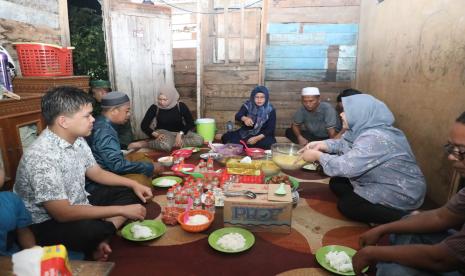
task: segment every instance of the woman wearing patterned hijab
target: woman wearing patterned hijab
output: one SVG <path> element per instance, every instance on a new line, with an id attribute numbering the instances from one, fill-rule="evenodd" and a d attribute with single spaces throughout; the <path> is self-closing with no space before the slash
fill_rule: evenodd
<path id="1" fill-rule="evenodd" d="M 399 219 L 408 214 L 422 205 L 426 190 L 425 179 L 416 161 L 415 157 L 403 132 L 393 126 L 394 116 L 384 103 L 369 95 L 356 95 L 342 98 L 344 111 L 341 115 L 344 126 L 347 130 L 341 138 L 309 143 L 302 157 L 308 162 L 319 161 L 325 173 L 332 177 L 330 181 L 330 189 L 339 197 L 338 208 L 345 216 L 358 221 L 373 223 L 385 223 Z"/>
<path id="2" fill-rule="evenodd" d="M 171 85 L 166 85 L 161 88 L 155 104 L 151 105 L 145 115 L 141 123 L 141 128 L 143 132 L 154 139 L 149 142 L 149 147 L 159 150 L 166 151 L 170 151 L 174 147 L 195 147 L 203 145 L 203 138 L 193 131 L 195 127 L 193 118 L 189 108 L 183 102 L 179 102 L 179 94 L 175 87 Z"/>
<path id="3" fill-rule="evenodd" d="M 236 120 L 241 122 L 242 125 L 240 129 L 235 131 L 224 134 L 222 138 L 222 143 L 239 143 L 240 140 L 243 140 L 252 147 L 257 147 L 265 149 L 269 149 L 273 143 L 276 143 L 275 135 L 276 113 L 271 103 L 269 103 L 269 92 L 267 88 L 263 86 L 258 86 L 251 92 L 250 99 L 245 102 L 235 116 Z"/>

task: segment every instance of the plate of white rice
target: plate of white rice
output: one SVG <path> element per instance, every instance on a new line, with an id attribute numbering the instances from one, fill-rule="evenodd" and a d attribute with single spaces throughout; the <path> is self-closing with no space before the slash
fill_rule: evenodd
<path id="1" fill-rule="evenodd" d="M 211 247 L 221 252 L 228 253 L 236 253 L 241 252 L 247 250 L 252 247 L 255 242 L 255 238 L 253 234 L 249 231 L 245 229 L 236 227 L 224 227 L 226 228 L 219 229 L 215 231 L 209 235 L 208 241 Z"/>
<path id="2" fill-rule="evenodd" d="M 355 275 L 352 265 L 352 257 L 356 254 L 356 250 L 345 246 L 335 245 L 330 245 L 319 248 L 315 255 L 318 262 L 321 266 L 330 271 L 336 274 L 343 275 Z M 368 266 L 362 271 L 365 272 L 368 270 Z"/>
<path id="3" fill-rule="evenodd" d="M 164 223 L 159 220 L 145 220 L 143 221 L 139 221 L 130 223 L 125 226 L 121 231 L 121 235 L 126 239 L 133 241 L 146 241 L 154 239 L 163 235 L 166 231 L 166 227 Z"/>

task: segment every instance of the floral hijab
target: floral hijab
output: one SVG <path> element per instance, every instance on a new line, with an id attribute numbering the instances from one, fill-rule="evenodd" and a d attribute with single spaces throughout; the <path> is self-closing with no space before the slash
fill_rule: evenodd
<path id="1" fill-rule="evenodd" d="M 268 120 L 269 116 L 273 109 L 273 107 L 269 101 L 269 93 L 268 89 L 264 86 L 256 86 L 252 91 L 249 99 L 242 105 L 247 109 L 248 113 L 247 116 L 249 117 L 254 121 L 254 125 L 253 129 L 240 129 L 239 133 L 242 139 L 249 136 L 257 135 L 260 131 L 262 127 L 266 122 Z M 255 97 L 257 93 L 263 93 L 265 96 L 265 103 L 261 106 L 257 106 L 255 103 Z"/>

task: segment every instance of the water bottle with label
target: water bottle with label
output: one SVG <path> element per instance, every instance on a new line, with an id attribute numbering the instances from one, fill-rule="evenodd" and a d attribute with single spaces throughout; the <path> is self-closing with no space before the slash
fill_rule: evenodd
<path id="1" fill-rule="evenodd" d="M 233 131 L 234 127 L 234 123 L 232 121 L 228 121 L 226 124 L 226 131 L 229 132 Z"/>
<path id="2" fill-rule="evenodd" d="M 5 53 L 1 52 L 0 53 L 0 85 L 3 87 L 0 87 L 0 95 L 4 94 L 3 93 L 3 89 L 5 89 L 11 92 L 13 91 L 13 87 L 9 70 L 8 63 L 8 57 Z"/>

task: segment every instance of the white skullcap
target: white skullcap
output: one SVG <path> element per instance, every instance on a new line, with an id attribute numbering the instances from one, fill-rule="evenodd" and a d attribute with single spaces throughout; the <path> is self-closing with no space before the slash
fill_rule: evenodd
<path id="1" fill-rule="evenodd" d="M 302 96 L 319 96 L 320 94 L 319 89 L 316 87 L 306 87 L 302 89 Z"/>

